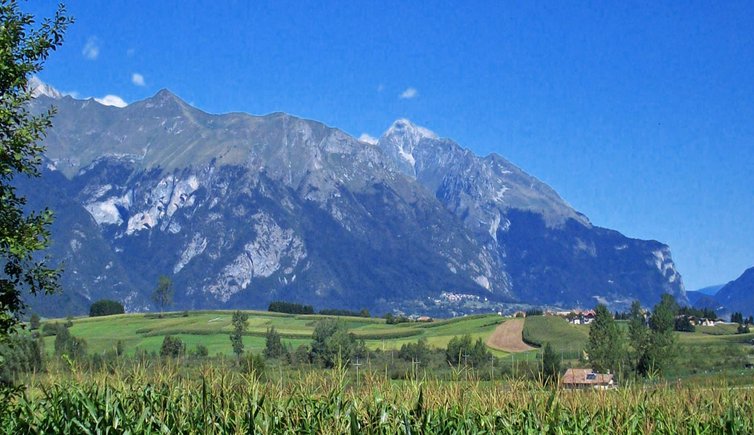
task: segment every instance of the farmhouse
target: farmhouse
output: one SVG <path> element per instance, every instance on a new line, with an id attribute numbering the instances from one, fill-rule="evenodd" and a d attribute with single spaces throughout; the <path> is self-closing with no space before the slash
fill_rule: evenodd
<path id="1" fill-rule="evenodd" d="M 616 387 L 613 374 L 602 374 L 594 372 L 591 368 L 569 368 L 561 379 L 561 385 L 565 388 L 576 389 L 583 388 L 606 389 Z"/>

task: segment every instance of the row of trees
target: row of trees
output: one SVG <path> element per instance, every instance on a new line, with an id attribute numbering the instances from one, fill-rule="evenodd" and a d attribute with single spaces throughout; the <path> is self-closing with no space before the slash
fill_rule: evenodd
<path id="1" fill-rule="evenodd" d="M 648 315 L 637 300 L 633 302 L 628 318 L 628 329 L 626 334 L 621 330 L 610 312 L 605 305 L 599 304 L 595 310 L 595 318 L 591 325 L 586 351 L 588 359 L 593 369 L 599 372 L 622 372 L 626 368 L 640 376 L 659 375 L 666 369 L 673 356 L 675 342 L 674 331 L 676 318 L 679 308 L 674 298 L 668 294 L 664 294 Z"/>

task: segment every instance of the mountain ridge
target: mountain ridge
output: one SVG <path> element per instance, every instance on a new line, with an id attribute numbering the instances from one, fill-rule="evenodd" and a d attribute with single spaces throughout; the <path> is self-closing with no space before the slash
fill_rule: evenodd
<path id="1" fill-rule="evenodd" d="M 278 112 L 262 116 L 236 113 L 213 115 L 192 107 L 166 89 L 153 96 L 119 109 L 65 97 L 55 100 L 41 96 L 32 103 L 36 111 L 55 103 L 59 111 L 45 143 L 47 170 L 66 175 L 67 196 L 87 210 L 117 258 L 134 269 L 126 280 L 133 309 L 149 309 L 149 284 L 161 273 L 171 274 L 182 290 L 176 293 L 178 307 L 260 306 L 272 298 L 287 298 L 322 305 L 451 314 L 497 309 L 508 303 L 585 304 L 603 301 L 618 307 L 636 297 L 649 304 L 667 290 L 685 303 L 684 287 L 665 244 L 629 239 L 616 232 L 595 227 L 548 186 L 495 153 L 482 157 L 403 118 L 394 122 L 374 145 L 359 140 L 336 128 Z M 330 236 L 317 237 L 318 230 Z"/>

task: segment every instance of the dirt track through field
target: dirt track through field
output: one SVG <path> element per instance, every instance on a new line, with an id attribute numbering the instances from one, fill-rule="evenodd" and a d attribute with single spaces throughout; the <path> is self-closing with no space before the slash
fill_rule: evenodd
<path id="1" fill-rule="evenodd" d="M 525 319 L 511 319 L 500 324 L 490 336 L 487 340 L 486 344 L 491 347 L 507 352 L 521 352 L 534 349 L 523 341 L 522 336 Z"/>

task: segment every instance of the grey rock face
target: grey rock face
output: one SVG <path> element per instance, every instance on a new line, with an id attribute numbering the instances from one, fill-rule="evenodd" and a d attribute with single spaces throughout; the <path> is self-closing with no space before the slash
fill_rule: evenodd
<path id="1" fill-rule="evenodd" d="M 191 107 L 167 91 L 120 109 L 65 97 L 53 100 L 59 111 L 46 142 L 47 175 L 59 179 L 60 196 L 80 212 L 61 221 L 67 228 L 83 218 L 107 255 L 89 256 L 80 239 L 58 229 L 54 235 L 92 265 L 111 265 L 100 275 L 77 273 L 78 279 L 89 282 L 86 292 L 67 289 L 87 301 L 106 295 L 116 295 L 134 310 L 149 307 L 149 295 L 159 274 L 172 275 L 176 285 L 176 308 L 263 307 L 272 299 L 298 300 L 320 307 L 368 308 L 379 311 L 410 306 L 429 312 L 449 313 L 447 301 L 478 301 L 477 310 L 488 310 L 507 302 L 573 305 L 605 301 L 615 305 L 637 298 L 651 304 L 665 291 L 685 299 L 682 283 L 665 244 L 628 239 L 613 231 L 596 228 L 545 185 L 497 155 L 481 157 L 406 120 L 397 120 L 375 145 L 359 141 L 337 129 L 281 113 L 257 117 L 243 114 L 210 115 Z M 41 95 L 33 104 L 37 111 L 54 102 Z M 119 284 L 92 285 L 105 276 Z"/>

